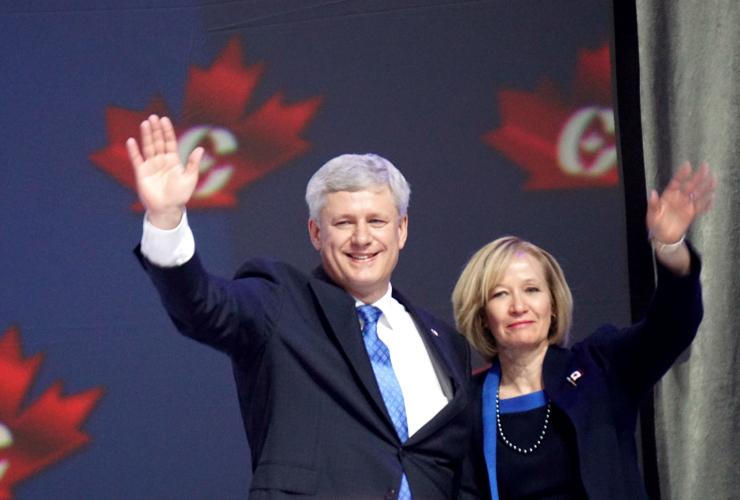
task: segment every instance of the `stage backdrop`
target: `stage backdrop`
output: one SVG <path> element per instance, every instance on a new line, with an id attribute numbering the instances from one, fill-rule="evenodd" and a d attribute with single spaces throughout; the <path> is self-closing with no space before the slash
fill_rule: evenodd
<path id="1" fill-rule="evenodd" d="M 463 264 L 478 247 L 502 235 L 515 234 L 546 248 L 560 260 L 575 296 L 574 338 L 582 338 L 603 321 L 626 325 L 629 316 L 623 197 L 616 158 L 610 55 L 611 3 L 592 0 L 447 1 L 236 1 L 141 0 L 11 1 L 0 5 L 0 112 L 2 185 L 0 207 L 0 499 L 242 499 L 247 495 L 252 471 L 227 357 L 178 336 L 132 252 L 140 237 L 143 212 L 137 201 L 123 143 L 150 112 L 168 114 L 176 125 L 183 156 L 200 144 L 209 152 L 189 214 L 198 249 L 211 272 L 229 276 L 251 255 L 282 259 L 308 271 L 320 262 L 308 239 L 304 189 L 312 172 L 338 154 L 374 152 L 390 159 L 411 182 L 410 235 L 392 282 L 415 302 L 452 323 L 450 294 Z"/>

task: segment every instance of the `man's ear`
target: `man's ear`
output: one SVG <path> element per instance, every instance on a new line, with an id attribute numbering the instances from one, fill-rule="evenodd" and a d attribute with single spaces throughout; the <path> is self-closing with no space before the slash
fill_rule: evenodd
<path id="1" fill-rule="evenodd" d="M 399 249 L 402 249 L 404 246 L 407 238 L 408 232 L 408 214 L 406 214 L 399 220 Z"/>
<path id="2" fill-rule="evenodd" d="M 320 227 L 318 223 L 313 220 L 314 219 L 309 218 L 308 223 L 308 227 L 311 241 L 316 250 L 321 250 Z"/>

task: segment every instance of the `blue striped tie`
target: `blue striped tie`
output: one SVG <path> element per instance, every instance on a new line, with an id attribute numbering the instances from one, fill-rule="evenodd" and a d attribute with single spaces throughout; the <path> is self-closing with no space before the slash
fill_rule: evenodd
<path id="1" fill-rule="evenodd" d="M 365 344 L 372 366 L 377 381 L 385 404 L 399 438 L 401 442 L 405 442 L 408 438 L 407 420 L 403 396 L 400 385 L 393 369 L 388 348 L 379 338 L 377 332 L 377 322 L 382 313 L 380 309 L 371 305 L 365 305 L 357 308 L 359 317 L 363 322 L 362 332 Z M 411 500 L 411 494 L 406 475 L 404 472 L 399 490 L 398 500 Z"/>

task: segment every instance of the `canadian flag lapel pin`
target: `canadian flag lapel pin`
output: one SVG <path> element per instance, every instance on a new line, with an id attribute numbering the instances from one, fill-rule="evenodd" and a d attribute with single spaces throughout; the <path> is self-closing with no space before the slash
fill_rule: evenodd
<path id="1" fill-rule="evenodd" d="M 580 370 L 576 370 L 567 377 L 566 378 L 573 386 L 577 386 L 576 381 L 580 378 L 581 378 L 583 374 Z"/>

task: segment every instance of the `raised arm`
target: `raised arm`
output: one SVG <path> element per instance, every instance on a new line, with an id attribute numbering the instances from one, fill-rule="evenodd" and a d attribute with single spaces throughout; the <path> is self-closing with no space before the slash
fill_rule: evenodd
<path id="1" fill-rule="evenodd" d="M 675 174 L 660 197 L 654 189 L 649 197 L 646 221 L 657 260 L 677 275 L 686 276 L 690 271 L 690 257 L 689 252 L 683 240 L 684 236 L 694 219 L 711 208 L 714 200 L 714 191 L 717 181 L 716 176 L 710 173 L 708 165 L 704 163 L 692 173 L 690 162 L 686 162 Z"/>
<path id="2" fill-rule="evenodd" d="M 128 138 L 126 145 L 135 174 L 139 198 L 147 210 L 147 219 L 152 226 L 165 231 L 152 230 L 145 224 L 142 242 L 136 253 L 158 291 L 165 308 L 179 330 L 185 335 L 234 356 L 244 356 L 259 352 L 259 346 L 272 332 L 272 320 L 278 313 L 282 298 L 277 276 L 282 268 L 276 270 L 268 264 L 244 268 L 239 280 L 228 280 L 209 275 L 194 252 L 192 234 L 187 224 L 180 225 L 184 210 L 196 187 L 200 162 L 204 151 L 199 147 L 192 151 L 184 167 L 178 153 L 177 139 L 171 121 L 166 117 L 151 116 L 141 123 L 141 151 L 135 139 Z"/>
<path id="3" fill-rule="evenodd" d="M 171 121 L 166 117 L 160 118 L 156 115 L 152 115 L 140 124 L 142 150 L 134 138 L 129 138 L 126 143 L 128 154 L 135 172 L 138 196 L 147 210 L 147 219 L 154 226 L 160 229 L 173 229 L 179 224 L 186 204 L 194 192 L 198 178 L 198 170 L 204 151 L 202 147 L 194 148 L 184 167 L 178 153 L 177 141 Z"/>
<path id="4" fill-rule="evenodd" d="M 716 178 L 704 163 L 693 174 L 690 164 L 686 163 L 676 173 L 660 197 L 656 191 L 652 191 L 648 203 L 647 222 L 658 263 L 658 279 L 657 288 L 652 298 L 645 318 L 632 326 L 619 330 L 607 324 L 589 338 L 590 342 L 598 348 L 635 402 L 635 409 L 643 396 L 663 375 L 692 341 L 695 336 L 703 314 L 699 281 L 699 260 L 697 255 L 692 256 L 683 238 L 694 219 L 712 207 Z"/>

